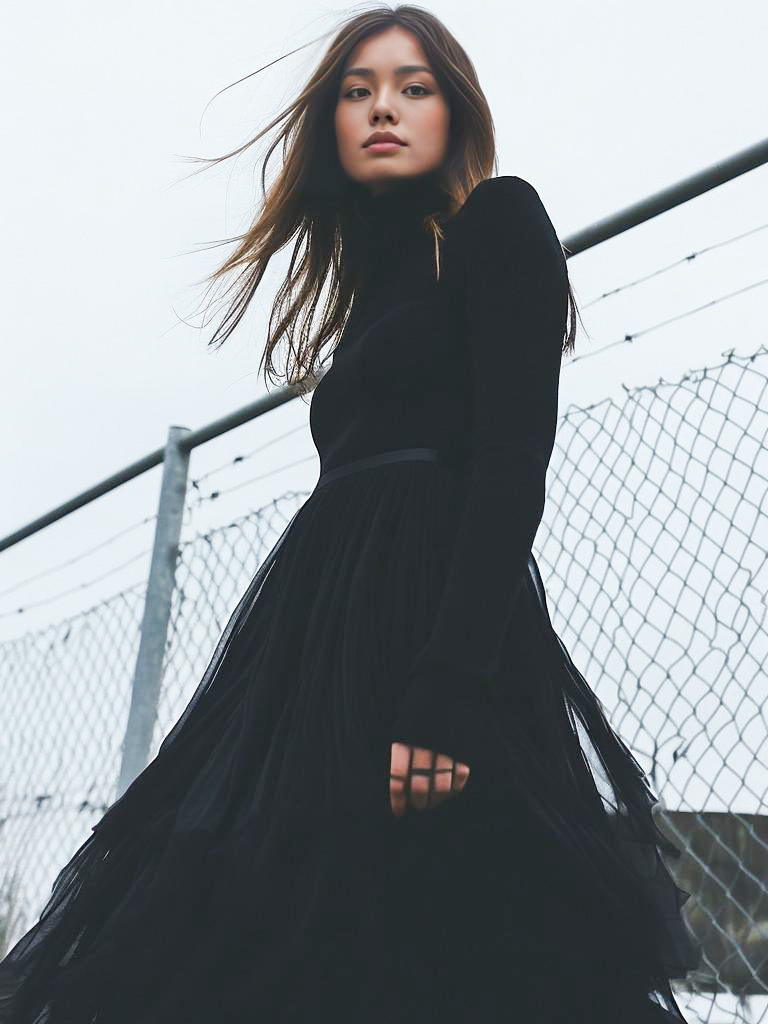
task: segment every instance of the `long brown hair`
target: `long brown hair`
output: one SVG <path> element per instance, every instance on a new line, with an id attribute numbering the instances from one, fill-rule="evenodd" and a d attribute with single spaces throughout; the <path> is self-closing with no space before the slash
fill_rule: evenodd
<path id="1" fill-rule="evenodd" d="M 258 134 L 233 151 L 217 158 L 188 158 L 212 166 L 241 153 L 277 125 L 284 122 L 261 165 L 263 204 L 246 233 L 225 241 L 238 243 L 234 251 L 206 280 L 212 285 L 229 275 L 235 275 L 224 295 L 235 292 L 208 346 L 223 345 L 242 318 L 272 256 L 295 238 L 289 269 L 278 290 L 270 315 L 266 345 L 260 365 L 274 383 L 280 380 L 271 354 L 282 337 L 287 337 L 289 353 L 282 376 L 301 393 L 311 390 L 317 381 L 318 352 L 327 341 L 340 337 L 354 296 L 353 261 L 345 259 L 345 224 L 350 214 L 351 187 L 338 158 L 333 116 L 343 69 L 353 50 L 362 40 L 396 25 L 417 36 L 450 106 L 450 136 L 448 154 L 440 170 L 441 186 L 449 198 L 449 214 L 458 210 L 477 183 L 497 173 L 494 122 L 470 58 L 439 19 L 418 5 L 404 4 L 391 9 L 383 6 L 351 17 L 341 27 L 298 97 Z M 569 281 L 569 320 L 562 351 L 574 351 L 577 304 Z M 281 170 L 267 192 L 265 182 L 269 158 L 281 142 L 284 155 Z M 425 220 L 425 228 L 432 231 L 436 240 L 442 236 L 439 219 L 432 215 Z M 328 287 L 318 328 L 312 331 L 316 310 L 327 282 Z"/>

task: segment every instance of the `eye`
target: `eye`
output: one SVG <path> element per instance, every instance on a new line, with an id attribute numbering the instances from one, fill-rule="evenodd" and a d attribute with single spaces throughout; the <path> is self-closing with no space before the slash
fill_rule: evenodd
<path id="1" fill-rule="evenodd" d="M 424 91 L 416 95 L 419 99 L 422 96 L 431 95 L 431 91 L 422 85 L 416 83 L 405 88 L 406 93 L 410 89 L 420 89 Z M 367 91 L 366 87 L 360 86 L 350 88 L 345 94 L 345 98 L 359 98 L 352 95 L 360 90 Z"/>
<path id="2" fill-rule="evenodd" d="M 417 89 L 421 89 L 424 91 L 419 95 L 430 95 L 431 91 L 427 89 L 427 88 L 420 84 L 414 84 L 406 88 L 411 89 L 415 88 Z"/>

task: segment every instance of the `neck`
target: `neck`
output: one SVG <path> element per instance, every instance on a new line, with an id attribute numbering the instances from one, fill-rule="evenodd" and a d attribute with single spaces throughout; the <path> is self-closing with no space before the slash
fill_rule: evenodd
<path id="1" fill-rule="evenodd" d="M 385 191 L 375 194 L 359 183 L 353 183 L 351 190 L 351 227 L 353 238 L 353 257 L 364 277 L 389 278 L 398 266 L 415 261 L 422 262 L 434 257 L 434 241 L 424 226 L 424 220 L 429 213 L 445 215 L 448 209 L 449 198 L 441 187 L 439 174 L 434 171 L 420 175 L 401 179 Z"/>
<path id="2" fill-rule="evenodd" d="M 439 174 L 435 171 L 398 180 L 384 191 L 375 194 L 365 186 L 355 183 L 352 189 L 352 217 L 364 227 L 371 226 L 384 228 L 391 225 L 398 226 L 421 221 L 429 213 L 442 211 L 446 208 L 447 198 L 440 185 Z"/>

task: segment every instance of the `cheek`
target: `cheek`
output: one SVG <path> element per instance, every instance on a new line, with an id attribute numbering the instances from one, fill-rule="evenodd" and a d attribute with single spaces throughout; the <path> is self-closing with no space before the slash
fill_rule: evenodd
<path id="1" fill-rule="evenodd" d="M 335 128 L 338 147 L 340 152 L 343 152 L 349 148 L 351 140 L 351 127 L 350 120 L 346 115 L 345 109 L 342 106 L 336 109 L 335 118 Z"/>
<path id="2" fill-rule="evenodd" d="M 425 136 L 429 138 L 432 148 L 436 150 L 441 150 L 447 145 L 450 127 L 450 121 L 448 109 L 442 105 L 431 108 L 426 114 L 424 126 Z"/>

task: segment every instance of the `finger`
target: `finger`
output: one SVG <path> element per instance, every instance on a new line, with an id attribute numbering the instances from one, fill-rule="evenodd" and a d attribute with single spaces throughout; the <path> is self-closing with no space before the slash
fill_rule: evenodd
<path id="1" fill-rule="evenodd" d="M 410 748 L 404 744 L 396 742 L 391 745 L 390 779 L 390 803 L 393 814 L 398 817 L 403 815 L 407 806 L 408 790 L 408 775 L 410 759 Z"/>
<path id="2" fill-rule="evenodd" d="M 415 746 L 411 748 L 412 750 L 412 767 L 420 770 L 431 770 L 435 756 L 435 752 L 430 749 Z"/>
<path id="3" fill-rule="evenodd" d="M 433 782 L 434 763 L 436 755 L 434 751 L 419 747 L 414 747 L 409 774 L 410 786 L 409 800 L 412 806 L 419 810 L 423 810 L 429 803 Z"/>
<path id="4" fill-rule="evenodd" d="M 438 753 L 436 759 L 432 792 L 430 799 L 430 804 L 437 804 L 441 803 L 452 795 L 453 789 L 454 761 L 452 757 Z"/>
<path id="5" fill-rule="evenodd" d="M 469 777 L 470 771 L 469 766 L 461 762 L 457 762 L 455 766 L 453 780 L 453 787 L 456 792 L 461 791 L 466 784 Z"/>
<path id="6" fill-rule="evenodd" d="M 408 745 L 398 742 L 391 743 L 390 773 L 405 778 L 407 775 L 410 763 L 411 749 Z"/>
<path id="7" fill-rule="evenodd" d="M 405 777 L 390 774 L 390 803 L 392 812 L 395 817 L 401 817 L 405 812 L 407 804 L 407 800 L 406 785 L 407 781 Z"/>

